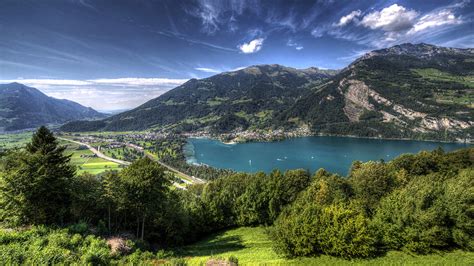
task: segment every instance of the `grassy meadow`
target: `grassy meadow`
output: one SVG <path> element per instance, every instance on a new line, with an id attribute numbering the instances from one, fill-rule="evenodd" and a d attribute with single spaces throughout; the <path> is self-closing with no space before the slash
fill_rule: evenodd
<path id="1" fill-rule="evenodd" d="M 91 151 L 84 147 L 80 147 L 80 145 L 73 143 L 62 141 L 61 145 L 67 145 L 66 153 L 71 155 L 71 163 L 77 167 L 77 173 L 80 174 L 84 172 L 88 172 L 92 174 L 98 174 L 103 172 L 107 170 L 121 170 L 120 166 L 116 163 L 105 160 L 97 157 L 93 157 L 94 154 Z"/>
<path id="2" fill-rule="evenodd" d="M 0 149 L 9 149 L 21 147 L 25 146 L 27 142 L 31 141 L 32 132 L 23 132 L 25 133 L 9 134 L 0 134 Z"/>
<path id="3" fill-rule="evenodd" d="M 212 258 L 221 258 L 226 259 L 233 255 L 239 259 L 239 265 L 474 265 L 474 253 L 462 251 L 424 255 L 414 255 L 399 251 L 391 251 L 383 256 L 371 259 L 365 259 L 347 260 L 329 256 L 323 255 L 317 257 L 293 259 L 284 258 L 275 253 L 272 247 L 272 242 L 263 227 L 242 227 L 215 234 L 210 237 L 191 245 L 184 247 L 181 254 L 185 258 L 189 265 L 205 265 L 206 261 Z"/>

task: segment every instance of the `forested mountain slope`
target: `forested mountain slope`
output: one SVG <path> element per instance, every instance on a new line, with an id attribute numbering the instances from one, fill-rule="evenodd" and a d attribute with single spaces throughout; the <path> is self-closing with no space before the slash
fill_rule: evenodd
<path id="1" fill-rule="evenodd" d="M 67 100 L 51 98 L 47 96 L 38 90 L 18 83 L 12 83 L 8 84 L 0 84 L 0 127 L 1 131 L 8 131 L 35 128 L 41 125 L 48 124 L 58 124 L 74 120 L 83 119 L 94 119 L 103 118 L 106 116 L 91 108 L 85 107 L 75 102 Z"/>
<path id="2" fill-rule="evenodd" d="M 180 86 L 132 110 L 110 117 L 102 122 L 71 124 L 65 129 L 80 130 L 85 128 L 92 129 L 115 130 L 140 130 L 152 127 L 164 127 L 188 131 L 208 127 L 218 131 L 228 131 L 239 127 L 245 129 L 250 126 L 257 128 L 269 127 L 270 118 L 294 104 L 296 100 L 313 86 L 334 75 L 337 71 L 325 70 L 320 70 L 316 68 L 297 69 L 276 65 L 258 65 L 236 71 L 226 72 L 204 79 L 192 79 Z"/>
<path id="3" fill-rule="evenodd" d="M 371 52 L 358 59 L 325 84 L 314 87 L 312 92 L 301 99 L 287 111 L 275 118 L 275 123 L 297 121 L 291 125 L 306 124 L 311 126 L 314 132 L 375 137 L 403 137 L 414 138 L 424 136 L 434 139 L 455 138 L 468 138 L 472 135 L 472 127 L 474 123 L 474 49 L 462 49 L 446 48 L 423 44 L 405 44 Z"/>
<path id="4" fill-rule="evenodd" d="M 309 128 L 312 133 L 350 135 L 369 137 L 417 138 L 428 139 L 451 140 L 469 139 L 473 136 L 474 114 L 474 49 L 445 48 L 426 44 L 404 44 L 371 52 L 358 59 L 340 72 L 322 70 L 314 68 L 299 70 L 278 65 L 260 65 L 233 72 L 227 72 L 199 80 L 194 79 L 130 111 L 96 122 L 73 122 L 62 128 L 69 131 L 100 130 L 139 130 L 151 128 L 180 131 L 206 130 L 210 132 L 220 133 L 245 130 Z"/>

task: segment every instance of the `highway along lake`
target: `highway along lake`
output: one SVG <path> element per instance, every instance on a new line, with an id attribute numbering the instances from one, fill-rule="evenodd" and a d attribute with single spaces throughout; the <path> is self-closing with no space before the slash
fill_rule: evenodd
<path id="1" fill-rule="evenodd" d="M 190 138 L 184 148 L 184 152 L 188 163 L 205 164 L 213 167 L 245 172 L 255 172 L 260 171 L 269 172 L 275 169 L 285 170 L 303 168 L 313 173 L 320 168 L 342 175 L 346 175 L 353 161 L 383 160 L 388 161 L 404 153 L 416 153 L 423 150 L 433 150 L 440 147 L 447 151 L 451 151 L 469 146 L 470 144 L 431 142 L 404 140 L 391 140 L 338 137 L 315 136 L 308 137 L 293 138 L 275 142 L 256 142 L 233 144 L 225 144 L 215 139 Z"/>

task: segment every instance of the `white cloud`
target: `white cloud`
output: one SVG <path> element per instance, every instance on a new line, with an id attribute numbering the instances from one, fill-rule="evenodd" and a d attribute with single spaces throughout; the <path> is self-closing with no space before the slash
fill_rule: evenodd
<path id="1" fill-rule="evenodd" d="M 445 25 L 449 25 L 458 24 L 462 23 L 462 20 L 458 17 L 455 16 L 451 10 L 440 10 L 440 11 L 429 13 L 421 17 L 408 32 L 408 34 L 413 34 L 418 32 L 423 31 L 429 28 L 437 27 Z"/>
<path id="2" fill-rule="evenodd" d="M 249 66 L 240 66 L 242 67 L 237 67 L 230 70 L 228 71 L 238 71 L 246 68 Z"/>
<path id="3" fill-rule="evenodd" d="M 226 29 L 232 32 L 238 29 L 237 20 L 238 16 L 242 15 L 244 11 L 248 11 L 257 14 L 260 12 L 260 5 L 258 2 L 236 1 L 237 0 L 227 1 L 203 0 L 196 0 L 194 5 L 183 5 L 185 12 L 192 16 L 201 20 L 202 26 L 202 31 L 209 35 L 213 35 L 217 32 Z"/>
<path id="4" fill-rule="evenodd" d="M 71 100 L 98 110 L 109 110 L 128 109 L 133 108 L 168 91 L 178 86 L 187 81 L 187 79 L 149 78 L 118 78 L 114 79 L 101 79 L 79 80 L 53 79 L 27 79 L 5 80 L 0 80 L 0 83 L 18 82 L 38 89 L 47 95 L 55 98 Z"/>
<path id="5" fill-rule="evenodd" d="M 290 47 L 294 47 L 295 49 L 299 51 L 300 50 L 304 49 L 304 47 L 293 40 L 294 39 L 290 39 L 288 40 L 286 45 Z"/>
<path id="6" fill-rule="evenodd" d="M 63 86 L 78 86 L 91 85 L 92 83 L 88 81 L 80 80 L 72 80 L 52 79 L 19 79 L 15 80 L 0 80 L 1 83 L 5 83 L 16 82 L 32 86 Z"/>
<path id="7" fill-rule="evenodd" d="M 183 83 L 183 79 L 178 79 L 158 78 L 118 78 L 114 79 L 102 79 L 86 80 L 93 83 L 94 84 L 105 84 L 123 86 L 123 85 L 134 86 L 145 86 L 168 85 L 179 85 Z"/>
<path id="8" fill-rule="evenodd" d="M 358 17 L 362 14 L 361 10 L 357 10 L 353 11 L 347 15 L 340 18 L 339 22 L 336 24 L 335 25 L 335 26 L 342 27 L 350 23 L 355 20 L 357 20 L 357 16 Z"/>
<path id="9" fill-rule="evenodd" d="M 390 6 L 385 8 L 380 11 L 375 11 L 364 16 L 361 22 L 362 25 L 368 28 L 373 29 L 381 29 L 388 32 L 395 31 L 401 31 L 410 29 L 413 26 L 418 15 L 418 12 L 406 8 L 396 4 Z"/>
<path id="10" fill-rule="evenodd" d="M 313 37 L 317 38 L 322 37 L 327 30 L 327 28 L 325 27 L 318 27 L 314 28 L 311 32 L 311 35 L 313 35 Z"/>
<path id="11" fill-rule="evenodd" d="M 201 67 L 198 67 L 194 69 L 196 70 L 208 73 L 221 73 L 222 71 L 216 69 L 208 68 Z"/>
<path id="12" fill-rule="evenodd" d="M 244 43 L 238 46 L 238 47 L 242 53 L 248 54 L 251 53 L 255 53 L 261 50 L 264 40 L 263 38 L 258 38 L 246 43 Z"/>

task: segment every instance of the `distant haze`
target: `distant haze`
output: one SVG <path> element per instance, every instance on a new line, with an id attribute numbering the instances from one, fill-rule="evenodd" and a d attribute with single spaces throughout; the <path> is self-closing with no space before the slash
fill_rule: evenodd
<path id="1" fill-rule="evenodd" d="M 142 78 L 126 78 L 122 79 L 107 79 L 85 80 L 65 80 L 43 79 L 0 80 L 0 84 L 5 83 L 16 82 L 24 84 L 28 86 L 37 88 L 47 95 L 55 98 L 72 100 L 81 104 L 95 109 L 109 112 L 111 111 L 131 109 L 172 89 L 184 83 L 186 79 L 143 78 Z"/>

